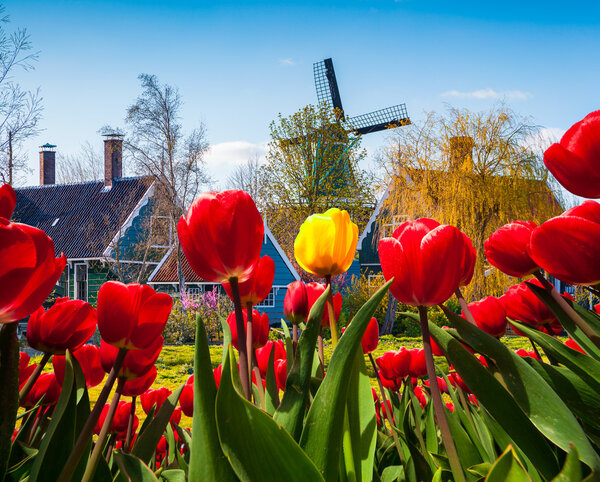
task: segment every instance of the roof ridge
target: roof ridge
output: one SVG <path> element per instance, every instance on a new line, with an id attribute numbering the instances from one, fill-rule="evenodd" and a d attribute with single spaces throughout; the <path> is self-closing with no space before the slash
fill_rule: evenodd
<path id="1" fill-rule="evenodd" d="M 89 185 L 99 183 L 104 183 L 104 179 L 95 180 L 72 182 L 60 183 L 39 185 L 14 187 L 15 191 L 26 189 L 40 189 L 57 187 L 66 186 Z M 139 180 L 146 178 L 152 178 L 152 175 L 142 175 L 138 176 L 131 176 L 114 179 L 114 182 L 117 183 L 123 181 Z"/>

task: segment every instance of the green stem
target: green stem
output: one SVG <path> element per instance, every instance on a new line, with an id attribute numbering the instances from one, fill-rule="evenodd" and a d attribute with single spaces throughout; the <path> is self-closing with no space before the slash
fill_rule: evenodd
<path id="1" fill-rule="evenodd" d="M 424 441 L 420 425 L 415 408 L 412 397 L 408 403 L 410 404 L 411 412 L 414 419 L 415 425 L 415 431 L 423 454 L 425 457 L 428 452 Z M 414 388 L 409 381 L 410 386 L 409 387 L 409 391 L 410 389 L 415 397 L 417 396 L 414 393 Z M 437 384 L 437 377 L 435 380 Z M 431 385 L 431 380 L 430 383 Z"/>
<path id="2" fill-rule="evenodd" d="M 19 405 L 19 351 L 17 335 L 17 322 L 11 322 L 3 325 L 0 330 L 0 443 L 0 480 L 3 480 L 6 469 L 8 464 L 16 418 Z"/>
<path id="3" fill-rule="evenodd" d="M 251 394 L 249 372 L 249 355 L 247 351 L 245 327 L 243 316 L 243 310 L 240 297 L 238 279 L 236 278 L 230 278 L 229 281 L 232 293 L 235 311 L 236 325 L 238 342 L 239 362 L 239 372 L 243 391 L 245 398 L 249 401 L 251 401 Z"/>
<path id="4" fill-rule="evenodd" d="M 125 441 L 123 445 L 123 451 L 127 453 L 130 452 L 131 448 L 130 446 L 132 441 L 133 435 L 133 426 L 135 418 L 136 402 L 136 397 L 133 395 L 132 399 L 130 412 L 129 417 L 126 437 Z"/>
<path id="5" fill-rule="evenodd" d="M 246 314 L 247 312 L 246 321 L 246 352 L 248 355 L 248 376 L 251 384 L 252 376 L 252 355 L 254 354 L 253 345 L 253 316 L 252 303 L 248 302 L 246 305 Z"/>
<path id="6" fill-rule="evenodd" d="M 333 347 L 335 349 L 338 342 L 337 321 L 335 317 L 335 312 L 333 302 L 333 297 L 332 290 L 330 289 L 327 300 L 328 315 Z M 331 275 L 328 275 L 325 277 L 327 286 L 331 287 Z"/>
<path id="7" fill-rule="evenodd" d="M 27 381 L 21 389 L 19 393 L 19 404 L 21 404 L 39 377 L 44 367 L 52 355 L 51 353 L 44 353 L 43 357 L 30 376 Z"/>
<path id="8" fill-rule="evenodd" d="M 261 408 L 262 406 L 263 411 L 266 411 L 266 402 L 263 384 L 262 383 L 262 379 L 259 367 L 258 366 L 255 350 L 253 348 L 252 352 L 252 363 L 253 369 L 257 382 L 257 387 L 259 395 L 260 402 Z"/>
<path id="9" fill-rule="evenodd" d="M 599 349 L 600 347 L 600 337 L 578 314 L 557 291 L 553 285 L 544 277 L 540 270 L 533 273 L 535 277 L 539 280 L 543 287 L 550 293 L 552 297 L 568 316 Z"/>
<path id="10" fill-rule="evenodd" d="M 101 391 L 94 407 L 87 420 L 59 477 L 57 482 L 70 482 L 82 456 L 87 447 L 92 436 L 95 425 L 99 418 L 106 402 L 128 351 L 127 349 L 121 348 L 117 355 L 113 366 Z"/>
<path id="11" fill-rule="evenodd" d="M 125 377 L 121 377 L 118 381 L 117 386 L 99 435 L 84 474 L 82 478 L 82 482 L 88 482 L 92 480 L 106 441 L 110 427 L 116 411 L 123 387 L 126 381 Z"/>
<path id="12" fill-rule="evenodd" d="M 430 339 L 427 315 L 427 308 L 423 306 L 418 307 L 420 317 L 427 372 L 430 382 L 430 390 L 437 422 L 441 432 L 442 438 L 453 474 L 457 482 L 465 482 L 465 478 L 445 414 L 436 374 Z"/>

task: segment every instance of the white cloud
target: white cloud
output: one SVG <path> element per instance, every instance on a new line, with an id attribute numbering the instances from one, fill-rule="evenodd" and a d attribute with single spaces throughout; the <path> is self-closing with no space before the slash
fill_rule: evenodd
<path id="1" fill-rule="evenodd" d="M 267 142 L 255 144 L 245 141 L 233 141 L 231 142 L 225 142 L 212 145 L 204 158 L 209 173 L 214 180 L 216 185 L 223 186 L 231 172 L 235 167 L 243 164 L 252 158 L 258 158 L 259 162 L 264 161 L 267 150 Z"/>
<path id="2" fill-rule="evenodd" d="M 560 141 L 560 140 L 567 130 L 561 128 L 553 127 L 544 127 L 528 137 L 525 141 L 526 146 L 536 152 L 543 152 L 552 144 Z"/>
<path id="3" fill-rule="evenodd" d="M 463 92 L 456 90 L 450 90 L 440 94 L 445 97 L 464 98 L 481 100 L 484 99 L 499 99 L 522 100 L 530 98 L 532 94 L 516 90 L 512 91 L 498 92 L 491 88 L 487 88 L 468 92 Z"/>
<path id="4" fill-rule="evenodd" d="M 295 66 L 296 64 L 296 62 L 291 58 L 286 58 L 284 59 L 280 59 L 279 62 L 281 65 L 288 66 Z"/>

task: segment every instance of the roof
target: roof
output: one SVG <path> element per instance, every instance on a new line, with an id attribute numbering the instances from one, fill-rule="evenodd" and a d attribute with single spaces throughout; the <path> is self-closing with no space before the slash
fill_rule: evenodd
<path id="1" fill-rule="evenodd" d="M 102 257 L 104 251 L 150 189 L 152 182 L 151 176 L 115 179 L 111 188 L 106 188 L 103 180 L 68 184 L 57 184 L 16 188 L 17 202 L 12 220 L 42 229 L 53 239 L 57 256 L 62 252 L 70 259 Z"/>

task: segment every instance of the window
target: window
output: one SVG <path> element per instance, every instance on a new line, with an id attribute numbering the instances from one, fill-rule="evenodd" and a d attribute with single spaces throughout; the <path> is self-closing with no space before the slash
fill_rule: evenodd
<path id="1" fill-rule="evenodd" d="M 278 288 L 272 288 L 266 298 L 260 303 L 254 306 L 259 307 L 274 307 L 275 305 L 275 298 Z"/>
<path id="2" fill-rule="evenodd" d="M 59 296 L 64 297 L 69 297 L 69 266 L 67 265 L 61 274 L 57 282 L 58 292 L 59 292 Z"/>
<path id="3" fill-rule="evenodd" d="M 152 246 L 152 248 L 169 248 L 172 244 L 172 224 L 168 216 L 151 216 L 150 234 Z"/>
<path id="4" fill-rule="evenodd" d="M 409 220 L 408 215 L 394 215 L 391 223 L 386 223 L 381 226 L 381 238 L 387 237 L 391 237 L 396 228 L 397 228 L 403 223 Z"/>
<path id="5" fill-rule="evenodd" d="M 88 268 L 86 264 L 74 264 L 75 278 L 75 299 L 86 301 L 88 300 Z"/>

